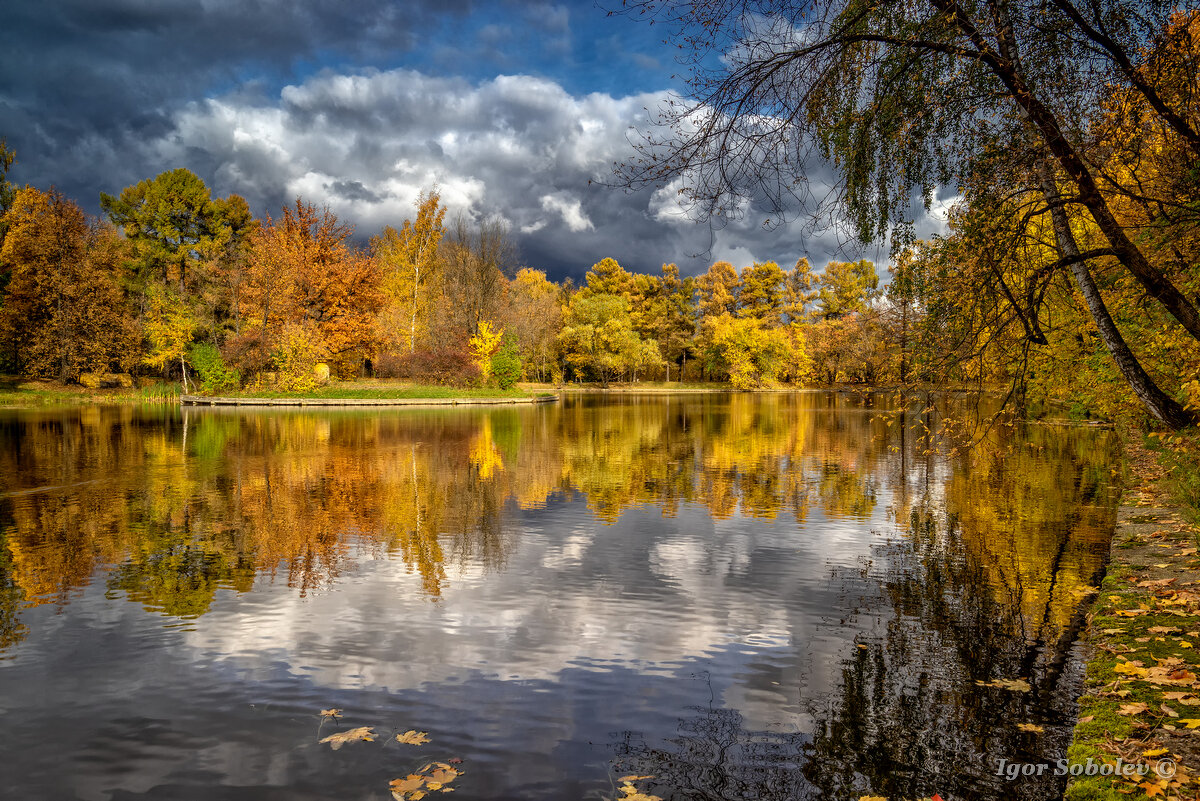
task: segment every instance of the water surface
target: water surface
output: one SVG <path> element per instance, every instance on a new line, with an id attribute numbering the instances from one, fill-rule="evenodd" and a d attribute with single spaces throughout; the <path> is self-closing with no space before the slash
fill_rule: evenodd
<path id="1" fill-rule="evenodd" d="M 649 775 L 637 786 L 668 799 L 847 799 L 861 796 L 1049 799 L 1062 791 L 1054 778 L 1004 783 L 997 762 L 1056 760 L 1069 741 L 1080 670 L 1074 642 L 1082 604 L 1101 573 L 1113 522 L 1112 443 L 1100 432 L 1039 426 L 993 429 L 980 447 L 946 456 L 927 433 L 957 407 L 888 397 L 805 393 L 764 395 L 586 396 L 526 408 L 318 411 L 90 407 L 70 410 L 0 410 L 0 714 L 5 724 L 3 797 L 43 799 L 389 799 L 388 782 L 433 761 L 458 760 L 457 799 L 561 799 L 614 797 L 620 775 Z M 372 726 L 378 738 L 334 750 L 320 738 L 358 726 Z M 430 733 L 426 746 L 387 742 L 409 728 Z"/>

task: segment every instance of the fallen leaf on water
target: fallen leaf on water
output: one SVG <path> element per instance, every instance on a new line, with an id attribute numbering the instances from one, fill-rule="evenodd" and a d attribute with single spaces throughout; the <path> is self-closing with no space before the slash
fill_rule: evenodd
<path id="1" fill-rule="evenodd" d="M 451 767 L 447 766 L 444 768 L 439 768 L 427 774 L 429 783 L 445 784 L 453 781 L 459 775 L 459 771 Z"/>
<path id="2" fill-rule="evenodd" d="M 395 779 L 390 782 L 393 794 L 398 793 L 408 793 L 418 789 L 424 785 L 425 781 L 425 777 L 417 774 L 410 774 L 402 779 Z"/>
<path id="3" fill-rule="evenodd" d="M 1020 679 L 995 679 L 989 682 L 977 681 L 975 683 L 980 686 L 988 686 L 1020 692 L 1027 692 L 1031 691 L 1031 687 L 1029 683 Z"/>
<path id="4" fill-rule="evenodd" d="M 655 777 L 652 775 L 629 775 L 618 778 L 618 781 L 623 782 L 631 782 L 651 779 Z"/>
<path id="5" fill-rule="evenodd" d="M 341 709 L 332 708 L 332 709 L 321 710 L 320 715 L 323 717 L 328 717 L 337 718 L 341 717 L 342 713 Z"/>
<path id="6" fill-rule="evenodd" d="M 369 727 L 360 727 L 343 732 L 336 733 L 322 739 L 321 743 L 330 743 L 332 750 L 338 750 L 343 745 L 349 742 L 362 741 L 373 742 L 374 731 Z"/>
<path id="7" fill-rule="evenodd" d="M 416 745 L 422 745 L 431 741 L 427 732 L 418 732 L 414 730 L 409 730 L 401 734 L 396 734 L 396 740 L 401 743 Z"/>
<path id="8" fill-rule="evenodd" d="M 621 801 L 662 801 L 661 797 L 641 792 L 633 784 L 626 782 L 620 788 L 625 797 Z"/>

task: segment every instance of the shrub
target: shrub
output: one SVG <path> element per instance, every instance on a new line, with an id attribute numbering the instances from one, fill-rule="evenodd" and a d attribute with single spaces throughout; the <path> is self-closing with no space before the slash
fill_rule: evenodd
<path id="1" fill-rule="evenodd" d="M 325 351 L 316 333 L 299 325 L 289 324 L 283 328 L 276 346 L 271 355 L 273 365 L 278 373 L 277 389 L 287 392 L 308 392 L 316 389 L 319 383 L 315 369 L 316 365 L 326 357 Z"/>
<path id="2" fill-rule="evenodd" d="M 242 376 L 252 376 L 269 369 L 271 365 L 271 352 L 261 331 L 255 330 L 230 337 L 222 350 L 222 355 L 226 364 L 240 371 Z"/>
<path id="3" fill-rule="evenodd" d="M 228 389 L 236 389 L 240 384 L 240 376 L 237 370 L 228 367 L 217 347 L 208 343 L 193 343 L 189 346 L 188 358 L 197 374 L 203 392 L 216 392 Z"/>
<path id="4" fill-rule="evenodd" d="M 440 384 L 458 387 L 477 386 L 481 379 L 480 371 L 471 354 L 462 348 L 452 347 L 430 348 L 407 353 L 383 353 L 374 363 L 376 377 L 402 379 L 420 383 Z"/>
<path id="5" fill-rule="evenodd" d="M 499 349 L 491 358 L 490 367 L 491 374 L 499 387 L 506 390 L 511 388 L 520 378 L 522 373 L 522 366 L 518 351 L 515 337 L 507 335 Z"/>

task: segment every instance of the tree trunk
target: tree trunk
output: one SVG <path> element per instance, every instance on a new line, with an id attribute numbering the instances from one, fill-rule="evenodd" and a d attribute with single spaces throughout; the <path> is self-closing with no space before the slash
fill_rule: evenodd
<path id="1" fill-rule="evenodd" d="M 1196 418 L 1157 386 L 1142 367 L 1126 343 L 1109 312 L 1085 260 L 1082 259 L 1056 184 L 1053 179 L 1049 165 L 1042 161 L 1039 168 L 1043 195 L 1048 202 L 1060 256 L 1070 262 L 1070 269 L 1101 336 L 1119 370 L 1137 396 L 1155 418 L 1176 430 L 1197 422 Z"/>

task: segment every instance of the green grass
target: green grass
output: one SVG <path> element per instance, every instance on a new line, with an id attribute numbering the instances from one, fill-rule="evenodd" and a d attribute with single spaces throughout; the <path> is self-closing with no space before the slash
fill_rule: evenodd
<path id="1" fill-rule="evenodd" d="M 1163 484 L 1173 502 L 1177 505 L 1192 524 L 1200 524 L 1200 429 L 1192 428 L 1183 431 L 1164 434 L 1155 433 L 1146 438 L 1146 446 L 1157 455 L 1159 462 L 1168 470 Z"/>
<path id="2" fill-rule="evenodd" d="M 76 385 L 65 385 L 54 382 L 37 381 L 9 376 L 0 376 L 0 406 L 66 406 L 96 404 L 165 403 L 177 403 L 180 392 L 180 385 L 160 382 L 152 386 L 139 389 L 131 388 L 89 389 Z"/>

